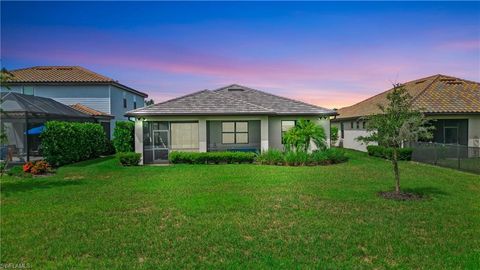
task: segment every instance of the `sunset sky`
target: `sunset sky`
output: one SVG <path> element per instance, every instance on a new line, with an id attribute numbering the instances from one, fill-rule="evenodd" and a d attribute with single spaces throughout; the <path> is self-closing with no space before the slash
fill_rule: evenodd
<path id="1" fill-rule="evenodd" d="M 1 66 L 10 69 L 41 65 L 80 65 L 117 80 L 124 84 L 147 93 L 157 102 L 202 89 L 212 89 L 234 83 L 245 85 L 329 108 L 338 108 L 353 104 L 388 88 L 394 82 L 403 82 L 440 73 L 472 80 L 480 81 L 480 3 L 386 2 L 295 3 L 279 2 L 207 2 L 140 2 L 1 2 Z"/>

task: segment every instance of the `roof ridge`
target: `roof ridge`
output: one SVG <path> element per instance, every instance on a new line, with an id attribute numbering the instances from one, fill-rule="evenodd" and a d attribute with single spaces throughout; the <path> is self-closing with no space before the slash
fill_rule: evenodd
<path id="1" fill-rule="evenodd" d="M 197 91 L 184 95 L 171 99 L 161 102 L 152 104 L 147 106 L 143 107 L 133 110 L 128 111 L 127 113 L 134 112 L 138 110 L 141 110 L 153 107 L 177 100 L 191 96 L 193 96 L 199 94 L 203 92 L 211 92 L 207 89 L 203 89 L 205 90 L 201 90 Z"/>
<path id="2" fill-rule="evenodd" d="M 318 108 L 318 109 L 334 111 L 331 109 L 329 109 L 315 105 L 311 104 L 305 102 L 282 96 L 276 95 L 260 90 L 245 86 L 237 84 L 232 84 L 212 91 L 218 91 L 222 90 L 226 88 L 229 88 L 233 86 L 237 86 L 248 89 L 249 90 L 258 92 L 266 95 L 271 96 L 278 98 L 283 98 L 281 99 L 287 100 L 298 103 Z"/>
<path id="3" fill-rule="evenodd" d="M 436 78 L 435 77 L 429 85 L 428 85 L 414 97 L 412 97 L 411 104 L 412 106 L 413 104 L 418 98 L 419 97 L 426 92 L 426 90 L 430 88 L 439 78 L 441 78 L 442 75 L 437 73 Z"/>
<path id="4" fill-rule="evenodd" d="M 273 112 L 274 110 L 270 108 L 269 108 L 259 105 L 252 103 L 249 102 L 245 100 L 240 97 L 239 96 L 237 100 L 249 105 L 256 107 L 258 107 L 270 112 Z M 236 100 L 231 97 L 229 97 L 219 92 L 215 91 L 211 91 L 211 92 L 221 96 L 224 98 L 235 101 Z"/>
<path id="5" fill-rule="evenodd" d="M 352 107 L 369 100 L 373 99 L 378 96 L 393 90 L 393 88 L 389 88 L 389 89 L 376 94 L 358 102 L 353 104 L 349 106 L 344 106 L 346 107 L 339 108 L 339 110 Z M 407 84 L 408 83 L 412 83 L 418 81 L 426 80 L 432 77 L 438 76 L 441 74 L 435 74 L 437 75 L 433 75 L 410 81 L 403 83 L 403 85 Z M 418 97 L 418 94 L 417 95 Z"/>

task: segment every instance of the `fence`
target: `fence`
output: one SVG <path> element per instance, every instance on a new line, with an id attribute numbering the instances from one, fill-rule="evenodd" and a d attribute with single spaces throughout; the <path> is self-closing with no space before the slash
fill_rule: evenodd
<path id="1" fill-rule="evenodd" d="M 409 144 L 413 149 L 412 160 L 419 162 L 466 171 L 478 174 L 480 174 L 480 147 L 471 147 L 460 145 L 445 144 L 433 143 L 417 142 Z"/>

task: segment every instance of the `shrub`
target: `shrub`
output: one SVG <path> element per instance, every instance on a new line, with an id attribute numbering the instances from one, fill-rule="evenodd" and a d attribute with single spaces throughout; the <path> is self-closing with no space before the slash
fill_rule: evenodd
<path id="1" fill-rule="evenodd" d="M 373 156 L 387 159 L 391 160 L 393 157 L 393 150 L 394 149 L 381 146 L 371 145 L 367 147 L 367 151 L 370 156 Z M 411 148 L 402 148 L 398 149 L 398 160 L 411 160 L 412 152 L 413 154 L 413 149 Z"/>
<path id="2" fill-rule="evenodd" d="M 29 173 L 24 172 L 23 167 L 24 166 L 16 165 L 18 166 L 14 166 L 7 171 L 7 175 L 15 177 L 24 178 L 31 177 L 33 176 Z"/>
<path id="3" fill-rule="evenodd" d="M 284 161 L 284 156 L 283 152 L 280 151 L 275 149 L 271 149 L 271 150 L 266 151 L 258 155 L 255 160 L 258 164 L 271 165 L 283 165 Z"/>
<path id="4" fill-rule="evenodd" d="M 58 166 L 99 157 L 105 150 L 105 133 L 101 125 L 94 123 L 62 122 L 56 121 L 50 121 L 45 124 L 45 129 L 40 136 L 41 142 L 42 153 L 47 162 L 54 166 Z"/>
<path id="5" fill-rule="evenodd" d="M 106 156 L 108 155 L 112 155 L 116 153 L 115 148 L 113 144 L 113 141 L 106 137 L 105 140 L 105 151 L 101 154 Z"/>
<path id="6" fill-rule="evenodd" d="M 29 173 L 33 175 L 39 175 L 51 172 L 52 171 L 51 166 L 45 161 L 42 160 L 34 162 L 29 162 L 25 163 L 22 167 L 23 172 L 25 173 Z"/>
<path id="7" fill-rule="evenodd" d="M 141 155 L 140 153 L 130 152 L 119 152 L 118 154 L 117 152 L 117 157 L 119 160 L 122 166 L 137 166 L 139 163 L 141 159 Z"/>
<path id="8" fill-rule="evenodd" d="M 257 155 L 251 152 L 184 152 L 174 151 L 169 154 L 169 162 L 176 164 L 182 163 L 191 164 L 203 164 L 236 163 L 252 163 Z"/>
<path id="9" fill-rule="evenodd" d="M 338 140 L 338 134 L 339 130 L 337 126 L 331 126 L 330 132 L 331 144 L 334 145 L 335 145 Z"/>
<path id="10" fill-rule="evenodd" d="M 284 156 L 285 164 L 291 166 L 300 166 L 307 165 L 309 161 L 309 154 L 305 152 L 301 151 L 287 151 Z"/>
<path id="11" fill-rule="evenodd" d="M 336 164 L 346 162 L 348 159 L 345 152 L 341 149 L 337 148 L 329 148 L 324 151 L 327 157 L 327 158 L 330 162 L 330 164 Z"/>
<path id="12" fill-rule="evenodd" d="M 134 150 L 134 122 L 128 121 L 118 121 L 114 129 L 114 138 L 113 142 L 116 152 L 133 152 Z"/>

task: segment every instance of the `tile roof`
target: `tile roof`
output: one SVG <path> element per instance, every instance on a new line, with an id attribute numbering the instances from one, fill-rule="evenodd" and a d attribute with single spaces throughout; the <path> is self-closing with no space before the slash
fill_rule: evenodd
<path id="1" fill-rule="evenodd" d="M 335 111 L 323 108 L 298 101 L 274 95 L 244 86 L 234 84 L 214 90 L 204 90 L 163 102 L 127 112 L 128 116 L 157 115 L 218 115 L 241 114 L 283 115 L 334 115 Z"/>
<path id="2" fill-rule="evenodd" d="M 413 98 L 412 106 L 417 109 L 427 114 L 442 113 L 480 113 L 480 83 L 461 79 L 450 76 L 438 74 L 436 75 L 408 82 L 403 85 Z M 387 94 L 394 89 L 390 89 L 386 91 L 369 98 L 351 106 L 342 108 L 337 111 L 338 115 L 336 119 L 354 118 L 379 113 L 378 104 L 386 105 L 387 101 Z"/>
<path id="3" fill-rule="evenodd" d="M 12 80 L 8 83 L 17 84 L 21 83 L 40 84 L 47 84 L 51 83 L 56 84 L 110 84 L 115 85 L 123 89 L 145 97 L 149 95 L 121 84 L 117 81 L 79 66 L 37 66 L 35 67 L 23 68 L 9 71 L 13 76 Z"/>
<path id="4" fill-rule="evenodd" d="M 72 108 L 83 113 L 96 117 L 102 117 L 113 118 L 113 116 L 100 111 L 94 109 L 79 103 L 76 104 L 70 105 L 68 105 Z"/>

